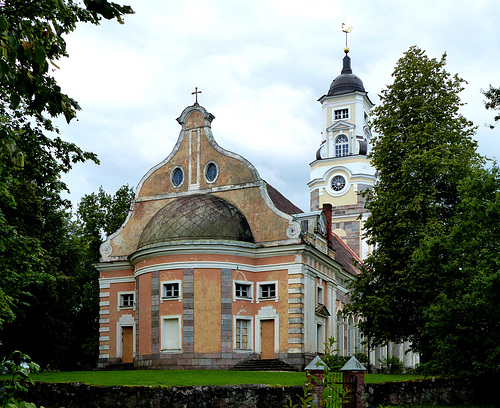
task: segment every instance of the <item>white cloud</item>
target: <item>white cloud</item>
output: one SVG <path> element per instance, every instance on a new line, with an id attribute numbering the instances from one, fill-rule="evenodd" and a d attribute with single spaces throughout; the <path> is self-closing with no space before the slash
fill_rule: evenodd
<path id="1" fill-rule="evenodd" d="M 448 52 L 448 70 L 465 78 L 469 83 L 462 97 L 467 104 L 463 112 L 480 127 L 478 133 L 481 152 L 500 157 L 499 129 L 492 131 L 481 125 L 492 120 L 493 114 L 484 109 L 480 89 L 492 84 L 499 87 L 498 70 L 500 63 L 500 31 L 497 0 L 419 1 L 374 0 L 370 1 L 312 0 L 305 2 L 301 0 L 193 0 L 188 2 L 177 0 L 125 0 L 137 13 L 125 18 L 125 26 L 109 21 L 98 27 L 81 25 L 68 39 L 69 60 L 63 61 L 56 75 L 64 90 L 82 104 L 80 120 L 62 128 L 64 137 L 99 155 L 102 166 L 78 165 L 66 179 L 72 190 L 72 198 L 76 203 L 82 194 L 96 191 L 101 183 L 110 193 L 124 183 L 137 184 L 145 172 L 169 154 L 181 129 L 175 120 L 185 107 L 193 103 L 192 91 L 196 85 L 202 92 L 198 101 L 217 118 L 213 123 L 214 136 L 221 146 L 244 156 L 255 165 L 262 176 L 303 209 L 308 210 L 308 192 L 309 166 L 320 143 L 321 106 L 317 101 L 341 70 L 345 35 L 339 30 L 343 21 L 352 25 L 353 30 L 348 39 L 354 72 L 360 76 L 373 102 L 378 102 L 377 94 L 391 81 L 391 74 L 398 59 L 413 44 L 426 50 L 429 56 L 439 58 L 443 52 Z"/>

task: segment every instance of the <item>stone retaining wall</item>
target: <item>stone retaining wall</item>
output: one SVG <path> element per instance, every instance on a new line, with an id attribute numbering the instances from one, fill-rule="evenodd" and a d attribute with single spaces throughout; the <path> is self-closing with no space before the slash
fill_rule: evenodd
<path id="1" fill-rule="evenodd" d="M 499 378 L 484 376 L 484 377 L 468 379 L 450 379 L 434 378 L 430 379 L 370 384 L 365 384 L 365 407 L 372 408 L 388 405 L 426 404 L 443 406 L 452 405 L 479 404 L 485 404 L 495 406 L 499 406 L 500 397 L 498 384 Z"/>
<path id="2" fill-rule="evenodd" d="M 115 386 L 92 386 L 80 383 L 59 384 L 43 383 L 37 383 L 30 390 L 28 400 L 46 408 L 57 408 L 61 407 L 70 408 L 161 408 L 257 408 L 284 407 L 288 402 L 290 394 L 293 398 L 294 403 L 298 403 L 297 395 L 302 393 L 302 386 L 286 387 L 259 385 L 173 387 Z"/>
<path id="3" fill-rule="evenodd" d="M 287 387 L 258 385 L 173 387 L 150 386 L 93 386 L 80 383 L 59 384 L 37 383 L 30 390 L 27 400 L 48 408 L 113 408 L 118 407 L 129 408 L 278 408 L 286 406 L 291 396 L 294 405 L 299 403 L 298 395 L 303 395 L 302 386 L 291 386 Z M 365 408 L 376 408 L 390 404 L 396 405 L 425 404 L 442 406 L 468 404 L 480 404 L 499 406 L 500 396 L 499 377 L 484 377 L 471 379 L 433 379 L 371 384 L 365 384 L 364 404 Z"/>

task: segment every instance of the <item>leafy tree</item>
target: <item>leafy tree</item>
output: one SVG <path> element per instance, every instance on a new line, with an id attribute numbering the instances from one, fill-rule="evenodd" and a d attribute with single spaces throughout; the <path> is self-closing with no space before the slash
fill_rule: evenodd
<path id="1" fill-rule="evenodd" d="M 98 193 L 84 196 L 79 206 L 78 221 L 73 221 L 67 216 L 59 219 L 53 218 L 50 232 L 53 236 L 53 251 L 58 254 L 56 266 L 51 274 L 51 278 L 32 283 L 26 288 L 26 292 L 20 295 L 20 304 L 17 309 L 18 315 L 14 321 L 5 325 L 4 330 L 0 332 L 3 338 L 2 354 L 7 355 L 15 349 L 23 349 L 44 367 L 48 366 L 59 369 L 76 369 L 80 367 L 94 368 L 97 359 L 98 345 L 99 289 L 98 281 L 99 273 L 93 265 L 99 258 L 98 248 L 106 233 L 117 229 L 124 221 L 127 216 L 133 192 L 128 186 L 122 186 L 114 195 L 106 194 L 101 186 Z M 93 228 L 96 224 L 100 225 L 104 234 L 98 229 Z"/>
<path id="2" fill-rule="evenodd" d="M 457 207 L 449 233 L 434 239 L 426 241 L 425 245 L 431 252 L 433 246 L 438 245 L 450 253 L 450 261 L 447 267 L 452 271 L 460 271 L 463 278 L 455 282 L 453 290 L 438 294 L 436 299 L 425 311 L 426 323 L 422 331 L 423 336 L 429 339 L 431 356 L 427 365 L 429 371 L 454 374 L 500 372 L 500 345 L 498 341 L 500 337 L 500 255 L 498 251 L 500 244 L 500 226 L 496 221 L 500 216 L 500 169 L 496 166 L 487 169 L 481 168 L 474 169 L 473 174 L 462 182 L 459 188 L 461 200 Z"/>
<path id="3" fill-rule="evenodd" d="M 127 184 L 118 189 L 114 196 L 106 193 L 101 186 L 98 192 L 84 196 L 78 206 L 77 214 L 78 218 L 82 225 L 82 234 L 88 242 L 89 248 L 89 253 L 88 258 L 95 262 L 99 261 L 99 247 L 102 242 L 104 237 L 117 231 L 124 222 L 130 208 L 131 202 L 134 196 L 134 191 Z"/>
<path id="4" fill-rule="evenodd" d="M 441 297 L 455 298 L 461 283 L 469 277 L 469 271 L 454 264 L 455 251 L 442 239 L 451 233 L 458 206 L 461 202 L 462 184 L 472 177 L 473 169 L 480 166 L 482 159 L 476 152 L 476 142 L 472 139 L 476 128 L 458 112 L 461 105 L 459 96 L 464 81 L 456 75 L 452 76 L 445 70 L 446 54 L 439 60 L 429 58 L 418 47 L 411 47 L 398 62 L 393 75 L 394 81 L 380 94 L 381 104 L 374 111 L 374 127 L 379 135 L 375 138 L 371 160 L 379 175 L 379 179 L 373 190 L 366 192 L 366 207 L 371 214 L 365 225 L 366 236 L 375 247 L 373 254 L 366 260 L 363 271 L 352 284 L 350 313 L 362 313 L 365 318 L 359 326 L 372 344 L 381 345 L 390 341 L 401 342 L 407 340 L 411 341 L 413 349 L 421 353 L 421 359 L 425 362 L 435 357 L 435 343 L 429 331 L 430 308 L 439 303 Z"/>
<path id="5" fill-rule="evenodd" d="M 495 88 L 490 85 L 488 90 L 486 91 L 482 91 L 483 95 L 485 95 L 487 99 L 487 101 L 485 101 L 485 105 L 486 109 L 499 110 L 500 110 L 500 86 L 499 88 Z M 495 125 L 499 120 L 500 122 L 500 113 L 494 117 L 495 124 L 489 126 L 493 129 Z"/>
<path id="6" fill-rule="evenodd" d="M 64 36 L 74 31 L 78 22 L 97 24 L 103 18 L 117 18 L 121 23 L 123 14 L 132 13 L 132 8 L 103 0 L 85 0 L 83 5 L 72 0 L 41 0 L 37 1 L 15 0 L 2 0 L 0 5 L 0 258 L 2 286 L 0 290 L 0 328 L 7 322 L 13 321 L 22 302 L 29 302 L 28 288 L 57 278 L 61 273 L 62 258 L 57 252 L 60 236 L 58 230 L 66 221 L 69 204 L 60 197 L 60 192 L 67 189 L 60 179 L 62 173 L 68 172 L 74 163 L 90 160 L 97 162 L 95 154 L 82 151 L 79 147 L 60 138 L 51 118 L 64 115 L 68 122 L 74 118 L 79 107 L 77 102 L 62 92 L 51 74 L 58 59 L 67 56 Z"/>

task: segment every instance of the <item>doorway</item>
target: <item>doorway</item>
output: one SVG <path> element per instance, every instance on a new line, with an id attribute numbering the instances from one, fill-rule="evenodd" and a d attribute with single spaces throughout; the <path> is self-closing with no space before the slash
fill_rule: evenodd
<path id="1" fill-rule="evenodd" d="M 122 363 L 133 363 L 133 327 L 129 326 L 122 326 Z"/>
<path id="2" fill-rule="evenodd" d="M 275 357 L 274 353 L 275 347 L 274 341 L 275 339 L 275 320 L 261 320 L 261 359 L 274 359 Z"/>

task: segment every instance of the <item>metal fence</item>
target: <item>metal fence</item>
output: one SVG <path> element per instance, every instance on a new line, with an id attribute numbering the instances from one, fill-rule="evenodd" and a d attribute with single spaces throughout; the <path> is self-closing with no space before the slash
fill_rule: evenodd
<path id="1" fill-rule="evenodd" d="M 323 399 L 325 408 L 356 408 L 356 399 L 357 381 L 356 376 L 349 380 L 346 380 L 342 372 L 326 372 L 323 381 Z"/>

